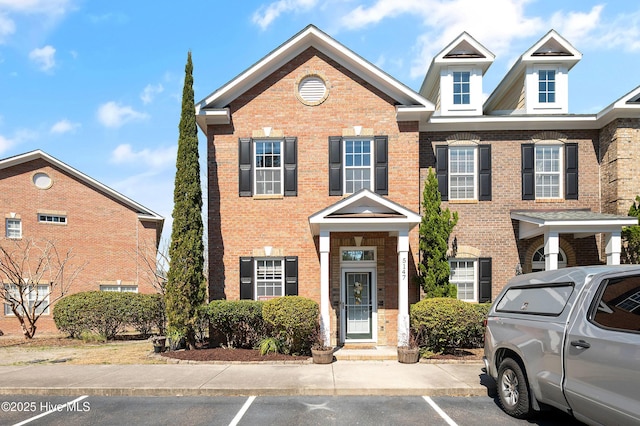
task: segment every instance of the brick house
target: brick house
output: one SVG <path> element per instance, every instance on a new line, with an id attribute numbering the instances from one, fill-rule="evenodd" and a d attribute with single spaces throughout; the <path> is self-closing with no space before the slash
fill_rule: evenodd
<path id="1" fill-rule="evenodd" d="M 413 91 L 313 26 L 309 26 L 196 105 L 197 123 L 207 137 L 208 196 L 209 292 L 211 299 L 264 299 L 284 295 L 300 295 L 319 301 L 325 339 L 332 344 L 405 345 L 408 333 L 408 306 L 421 298 L 415 279 L 419 262 L 418 231 L 422 187 L 429 167 L 435 170 L 445 206 L 460 214 L 450 242 L 452 275 L 461 299 L 477 302 L 488 301 L 516 272 L 602 262 L 619 263 L 621 227 L 635 222 L 624 216 L 635 191 L 631 180 L 619 188 L 626 175 L 615 155 L 639 149 L 640 87 L 596 115 L 568 115 L 568 73 L 582 55 L 553 30 L 523 54 L 485 103 L 482 98 L 482 78 L 495 56 L 465 32 L 435 56 L 419 92 Z M 616 187 L 606 200 L 599 188 Z M 629 160 L 623 165 L 631 171 L 635 164 Z"/>
<path id="2" fill-rule="evenodd" d="M 24 245 L 29 239 L 41 245 L 45 239 L 53 242 L 62 257 L 70 248 L 74 257 L 67 265 L 69 272 L 80 265 L 85 264 L 69 289 L 70 293 L 93 290 L 114 291 L 156 292 L 151 281 L 147 279 L 150 265 L 155 265 L 156 253 L 162 230 L 164 219 L 154 212 L 40 150 L 37 150 L 0 160 L 0 209 L 5 221 L 5 231 L 0 242 L 9 251 L 14 249 L 16 243 Z M 21 333 L 19 324 L 6 304 L 0 316 L 0 329 L 5 333 Z M 52 305 L 37 322 L 39 332 L 51 332 L 56 331 L 52 316 L 53 310 Z M 39 298 L 58 297 L 61 288 L 38 284 Z"/>

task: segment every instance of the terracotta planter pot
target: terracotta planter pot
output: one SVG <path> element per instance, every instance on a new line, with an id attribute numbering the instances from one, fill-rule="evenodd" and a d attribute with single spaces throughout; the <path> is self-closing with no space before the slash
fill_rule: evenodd
<path id="1" fill-rule="evenodd" d="M 325 349 L 313 349 L 312 347 L 312 352 L 313 362 L 317 364 L 329 364 L 333 362 L 333 348 Z"/>
<path id="2" fill-rule="evenodd" d="M 410 364 L 418 362 L 420 355 L 419 348 L 399 347 L 397 349 L 398 357 L 398 361 L 401 363 Z"/>

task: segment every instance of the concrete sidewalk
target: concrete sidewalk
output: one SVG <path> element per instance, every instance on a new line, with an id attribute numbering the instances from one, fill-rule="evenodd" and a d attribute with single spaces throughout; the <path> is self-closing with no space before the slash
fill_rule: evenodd
<path id="1" fill-rule="evenodd" d="M 319 365 L 311 363 L 281 364 L 155 364 L 133 365 L 56 365 L 0 366 L 0 395 L 32 394 L 45 395 L 154 396 L 179 396 L 318 395 L 367 395 L 480 396 L 487 395 L 496 384 L 482 371 L 483 363 L 465 363 L 433 364 L 429 363 L 403 364 L 393 361 L 338 361 L 327 365 Z"/>

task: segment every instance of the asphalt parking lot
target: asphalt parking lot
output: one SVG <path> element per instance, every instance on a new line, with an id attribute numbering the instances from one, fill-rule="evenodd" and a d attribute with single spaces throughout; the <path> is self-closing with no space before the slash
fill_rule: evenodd
<path id="1" fill-rule="evenodd" d="M 148 425 L 180 424 L 191 425 L 372 425 L 498 425 L 577 425 L 582 424 L 557 411 L 548 412 L 533 420 L 516 420 L 503 413 L 492 397 L 430 397 L 408 396 L 308 396 L 212 397 L 172 397 L 36 396 L 22 395 L 18 397 L 0 395 L 0 425 L 104 425 L 125 424 Z"/>

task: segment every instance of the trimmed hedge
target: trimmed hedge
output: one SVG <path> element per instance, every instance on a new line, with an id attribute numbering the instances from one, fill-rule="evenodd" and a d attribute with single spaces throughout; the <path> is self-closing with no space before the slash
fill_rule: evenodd
<path id="1" fill-rule="evenodd" d="M 264 302 L 249 300 L 230 301 L 226 300 L 215 300 L 211 302 L 201 311 L 203 315 L 207 317 L 210 325 L 214 331 L 223 335 L 226 341 L 226 347 L 243 348 L 252 348 L 256 346 L 261 339 L 265 337 L 265 329 L 262 314 L 262 306 Z"/>
<path id="2" fill-rule="evenodd" d="M 484 331 L 483 321 L 487 314 L 482 314 L 483 308 L 476 307 L 477 305 L 451 298 L 430 298 L 411 305 L 410 310 L 410 320 L 412 329 L 418 333 L 419 344 L 429 350 L 438 353 L 451 353 L 456 349 L 477 347 L 481 345 Z"/>
<path id="3" fill-rule="evenodd" d="M 68 333 L 71 337 L 78 338 L 84 333 L 94 333 L 108 340 L 112 340 L 128 326 L 132 327 L 144 335 L 148 335 L 154 327 L 158 327 L 161 332 L 164 327 L 164 303 L 161 295 L 155 294 L 121 293 L 117 292 L 90 291 L 73 294 L 65 297 L 58 301 L 53 310 L 54 322 L 59 330 Z"/>
<path id="4" fill-rule="evenodd" d="M 319 325 L 319 305 L 313 300 L 298 296 L 284 296 L 264 302 L 262 310 L 262 315 L 266 324 L 271 327 L 273 336 L 284 342 L 284 346 L 283 351 L 292 354 L 310 354 L 310 350 L 318 333 Z"/>

